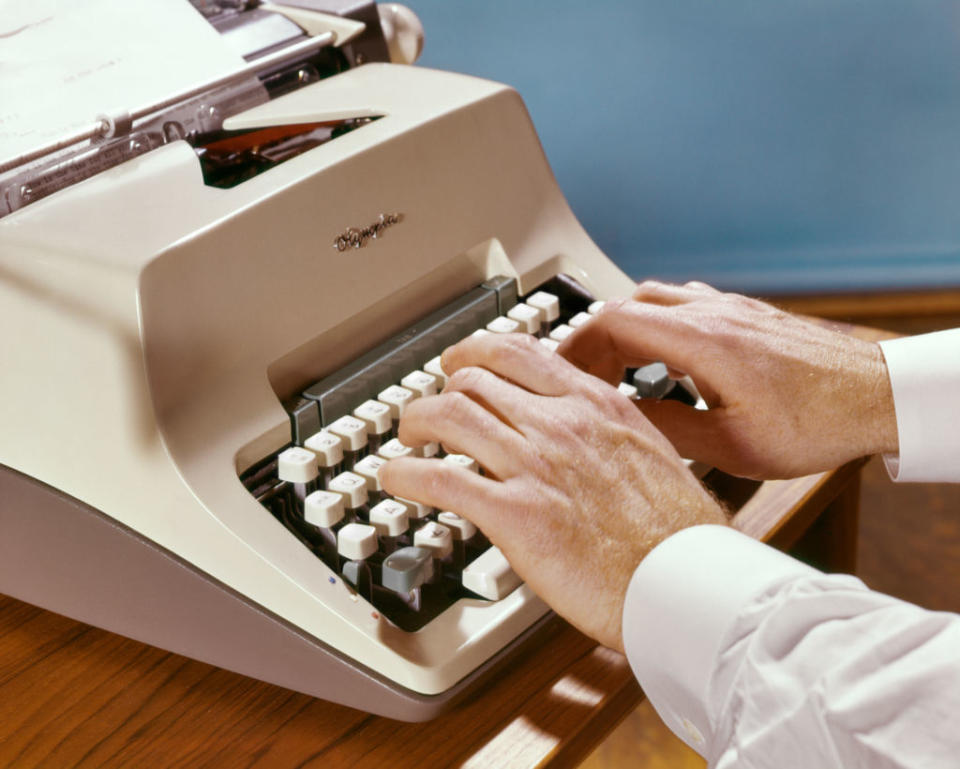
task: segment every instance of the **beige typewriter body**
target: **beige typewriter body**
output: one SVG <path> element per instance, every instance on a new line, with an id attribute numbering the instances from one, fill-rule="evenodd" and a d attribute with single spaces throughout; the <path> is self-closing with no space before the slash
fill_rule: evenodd
<path id="1" fill-rule="evenodd" d="M 226 128 L 317 122 L 344 116 L 379 115 L 384 117 L 227 190 L 204 186 L 194 151 L 182 141 L 170 144 L 0 219 L 0 497 L 3 531 L 0 546 L 0 590 L 71 616 L 265 680 L 398 718 L 429 718 L 440 701 L 548 613 L 525 584 L 498 602 L 464 599 L 416 633 L 403 632 L 378 615 L 255 501 L 238 480 L 238 472 L 290 442 L 290 422 L 280 400 L 345 363 L 423 315 L 495 275 L 515 276 L 522 292 L 562 271 L 601 297 L 628 294 L 632 282 L 595 247 L 576 221 L 553 178 L 521 99 L 508 87 L 472 78 L 399 65 L 369 64 L 297 91 L 227 121 Z M 373 224 L 381 214 L 401 214 L 403 219 L 360 248 L 336 249 L 333 243 L 345 229 Z M 332 660 L 349 660 L 362 672 L 356 681 L 313 662 L 316 648 Z M 41 524 L 38 509 L 60 510 Z"/>

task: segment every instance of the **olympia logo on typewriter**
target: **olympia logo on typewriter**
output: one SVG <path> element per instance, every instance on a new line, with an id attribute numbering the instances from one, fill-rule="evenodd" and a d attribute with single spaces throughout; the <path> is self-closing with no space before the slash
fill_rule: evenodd
<path id="1" fill-rule="evenodd" d="M 403 221 L 404 215 L 399 213 L 380 214 L 377 220 L 364 228 L 350 227 L 334 239 L 333 246 L 341 253 L 351 247 L 357 249 L 365 247 L 371 239 L 376 239 L 388 228 Z"/>

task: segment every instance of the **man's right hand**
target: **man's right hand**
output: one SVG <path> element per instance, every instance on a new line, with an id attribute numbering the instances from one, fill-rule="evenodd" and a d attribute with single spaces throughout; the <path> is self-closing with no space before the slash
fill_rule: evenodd
<path id="1" fill-rule="evenodd" d="M 561 344 L 559 352 L 584 370 L 615 384 L 622 376 L 625 368 L 662 360 L 673 372 L 690 375 L 710 408 L 704 412 L 674 401 L 640 401 L 642 412 L 671 440 L 681 455 L 707 463 L 732 474 L 755 478 L 794 477 L 832 468 L 863 455 L 897 451 L 897 430 L 889 377 L 880 346 L 824 328 L 753 299 L 722 293 L 700 282 L 677 286 L 648 281 L 637 286 L 632 299 L 608 302 L 600 313 Z"/>

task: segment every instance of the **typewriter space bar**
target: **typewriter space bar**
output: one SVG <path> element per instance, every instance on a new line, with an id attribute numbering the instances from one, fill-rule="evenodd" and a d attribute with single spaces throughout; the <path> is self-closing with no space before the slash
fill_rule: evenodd
<path id="1" fill-rule="evenodd" d="M 387 340 L 338 371 L 317 382 L 303 392 L 303 396 L 318 403 L 322 425 L 326 425 L 347 414 L 366 399 L 376 398 L 377 394 L 409 373 L 420 368 L 429 360 L 506 311 L 517 302 L 517 288 L 515 279 L 498 276 L 489 280 L 450 303 L 428 315 L 402 332 Z"/>

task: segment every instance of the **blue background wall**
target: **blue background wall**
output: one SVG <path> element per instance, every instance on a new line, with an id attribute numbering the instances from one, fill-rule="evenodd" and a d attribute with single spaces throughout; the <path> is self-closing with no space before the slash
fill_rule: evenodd
<path id="1" fill-rule="evenodd" d="M 423 20 L 427 35 L 422 65 L 474 74 L 510 83 L 524 96 L 559 182 L 578 216 L 597 243 L 633 277 L 656 276 L 671 280 L 704 279 L 723 287 L 757 293 L 917 286 L 960 285 L 960 3 L 933 0 L 656 0 L 573 2 L 569 0 L 406 0 Z"/>

